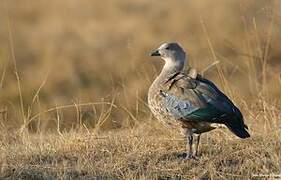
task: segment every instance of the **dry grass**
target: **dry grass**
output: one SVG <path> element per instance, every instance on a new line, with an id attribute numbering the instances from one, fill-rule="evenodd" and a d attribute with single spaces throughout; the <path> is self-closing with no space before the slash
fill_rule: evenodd
<path id="1" fill-rule="evenodd" d="M 2 0 L 0 4 L 0 154 L 0 179 L 99 179 L 103 178 L 136 179 L 199 179 L 251 179 L 257 174 L 281 176 L 281 142 L 279 136 L 281 129 L 281 76 L 280 72 L 281 46 L 281 3 L 277 0 L 242 1 L 230 0 L 199 1 L 195 0 L 158 2 L 149 0 L 125 1 L 110 0 L 102 2 L 85 0 L 78 1 L 62 1 Z M 184 140 L 175 130 L 169 130 L 158 124 L 149 112 L 146 102 L 147 89 L 161 68 L 161 63 L 149 59 L 148 52 L 164 41 L 178 41 L 187 49 L 190 64 L 216 83 L 240 108 L 244 115 L 252 137 L 246 140 L 238 140 L 225 129 L 219 129 L 203 136 L 200 159 L 187 161 L 177 156 L 186 149 Z M 211 63 L 218 63 L 211 68 L 205 71 Z"/>
<path id="2" fill-rule="evenodd" d="M 247 140 L 238 140 L 224 130 L 218 130 L 202 137 L 200 160 L 185 160 L 179 155 L 185 151 L 185 142 L 183 138 L 176 133 L 162 128 L 162 126 L 154 122 L 149 122 L 148 124 L 139 126 L 128 130 L 111 131 L 104 133 L 98 133 L 93 131 L 87 132 L 84 130 L 64 133 L 60 135 L 56 134 L 50 134 L 28 135 L 21 137 L 10 137 L 1 146 L 1 157 L 2 161 L 1 174 L 1 178 L 16 179 L 20 178 L 25 179 L 74 179 L 78 178 L 83 179 L 91 179 L 95 178 L 106 179 L 166 179 L 170 178 L 175 179 L 203 178 L 222 179 L 249 179 L 258 174 L 271 175 L 280 175 L 281 155 L 281 141 L 279 137 L 280 132 L 268 133 L 265 135 L 259 135 L 253 132 L 253 137 Z"/>

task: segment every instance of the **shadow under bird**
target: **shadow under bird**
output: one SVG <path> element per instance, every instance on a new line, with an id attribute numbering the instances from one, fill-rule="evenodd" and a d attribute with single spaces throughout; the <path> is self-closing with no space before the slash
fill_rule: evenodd
<path id="1" fill-rule="evenodd" d="M 185 70 L 187 60 L 185 51 L 176 43 L 164 43 L 149 55 L 154 56 L 159 56 L 166 62 L 159 76 L 154 81 L 149 89 L 148 96 L 148 103 L 151 110 L 155 117 L 169 127 L 180 128 L 186 137 L 188 150 L 186 158 L 192 158 L 198 155 L 198 148 L 201 134 L 216 129 L 211 125 L 214 123 L 226 125 L 230 131 L 240 138 L 248 138 L 250 135 L 247 130 L 249 128 L 245 125 L 243 117 L 240 111 L 226 95 L 212 82 L 204 78 L 193 69 Z M 194 134 L 197 134 L 197 138 L 195 146 L 195 152 L 193 155 L 193 138 Z"/>

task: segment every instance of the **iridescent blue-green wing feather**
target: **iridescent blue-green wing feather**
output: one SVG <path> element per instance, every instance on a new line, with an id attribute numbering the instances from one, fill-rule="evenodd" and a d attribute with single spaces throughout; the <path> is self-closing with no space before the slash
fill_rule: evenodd
<path id="1" fill-rule="evenodd" d="M 226 125 L 233 133 L 242 138 L 249 137 L 249 133 L 244 129 L 247 127 L 244 123 L 242 114 L 237 107 L 233 104 L 229 98 L 225 95 L 210 81 L 201 77 L 199 74 L 195 80 L 181 73 L 169 80 L 171 84 L 167 83 L 167 88 L 160 92 L 164 98 L 166 107 L 165 108 L 177 119 L 185 120 L 190 121 L 203 121 L 213 123 L 222 123 Z"/>
<path id="2" fill-rule="evenodd" d="M 208 103 L 215 107 L 218 111 L 220 111 L 224 113 L 223 117 L 217 117 L 222 120 L 222 123 L 226 125 L 231 131 L 239 137 L 241 138 L 245 138 L 250 137 L 250 135 L 247 131 L 248 127 L 245 125 L 243 116 L 241 112 L 240 111 L 228 97 L 215 86 L 215 84 L 208 80 L 203 78 L 200 76 L 198 76 L 198 80 L 216 91 L 217 97 L 216 95 L 216 99 L 212 100 Z"/>

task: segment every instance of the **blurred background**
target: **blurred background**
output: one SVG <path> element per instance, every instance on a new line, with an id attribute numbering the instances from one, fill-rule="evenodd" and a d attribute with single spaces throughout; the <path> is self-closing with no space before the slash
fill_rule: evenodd
<path id="1" fill-rule="evenodd" d="M 61 131 L 83 127 L 88 128 L 99 128 L 106 129 L 130 127 L 142 122 L 153 120 L 146 103 L 147 93 L 149 86 L 160 71 L 163 63 L 160 59 L 148 57 L 149 52 L 163 42 L 175 41 L 180 43 L 185 49 L 188 54 L 189 64 L 200 72 L 204 71 L 204 76 L 213 81 L 246 113 L 248 108 L 262 109 L 258 103 L 260 99 L 274 104 L 280 110 L 281 82 L 281 1 L 265 0 L 215 0 L 211 1 L 195 0 L 164 1 L 150 0 L 109 0 L 105 1 L 87 0 L 47 0 L 1 0 L 0 6 L 0 126 L 9 129 L 17 129 L 23 126 L 27 127 L 32 132 L 57 130 Z M 203 70 L 215 62 L 220 62 L 206 71 Z"/>

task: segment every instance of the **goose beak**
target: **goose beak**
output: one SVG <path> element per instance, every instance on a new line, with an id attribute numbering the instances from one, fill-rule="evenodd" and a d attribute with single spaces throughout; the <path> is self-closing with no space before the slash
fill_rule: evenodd
<path id="1" fill-rule="evenodd" d="M 158 50 L 156 50 L 152 52 L 151 51 L 150 56 L 161 56 L 161 55 Z"/>

